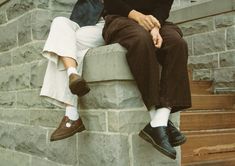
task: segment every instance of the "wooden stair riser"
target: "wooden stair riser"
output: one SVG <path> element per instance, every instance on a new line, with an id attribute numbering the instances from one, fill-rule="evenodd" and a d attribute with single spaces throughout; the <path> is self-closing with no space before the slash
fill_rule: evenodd
<path id="1" fill-rule="evenodd" d="M 213 92 L 212 85 L 212 81 L 192 81 L 191 80 L 190 85 L 191 94 L 212 94 Z"/>

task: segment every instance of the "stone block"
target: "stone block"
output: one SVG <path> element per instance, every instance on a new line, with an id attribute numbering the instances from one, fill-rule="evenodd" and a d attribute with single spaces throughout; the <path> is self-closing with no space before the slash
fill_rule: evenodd
<path id="1" fill-rule="evenodd" d="M 33 42 L 18 48 L 13 51 L 12 52 L 12 56 L 13 64 L 20 64 L 34 61 L 43 59 L 42 55 L 41 55 L 43 44 L 44 46 L 44 42 Z"/>
<path id="2" fill-rule="evenodd" d="M 10 23 L 5 25 L 6 26 L 1 26 L 0 29 L 1 33 L 0 34 L 0 52 L 2 51 L 6 51 L 11 49 L 17 46 L 17 24 L 14 22 Z"/>
<path id="3" fill-rule="evenodd" d="M 80 98 L 81 102 L 81 107 L 84 109 L 119 109 L 126 108 L 124 109 L 130 108 L 134 108 L 143 107 L 144 105 L 142 100 L 140 96 L 141 96 L 138 89 L 137 88 L 135 82 L 131 81 L 114 81 L 110 82 L 98 82 L 90 84 L 91 91 L 86 95 L 84 97 Z"/>
<path id="4" fill-rule="evenodd" d="M 0 25 L 6 23 L 7 21 L 6 15 L 5 11 L 0 11 Z"/>
<path id="5" fill-rule="evenodd" d="M 137 135 L 136 136 L 135 134 L 131 136 L 132 142 L 133 156 L 133 160 L 134 166 L 179 166 L 181 165 L 180 152 L 180 148 L 176 148 L 178 154 L 176 160 L 173 160 L 167 157 L 154 148 L 152 145 L 141 138 Z"/>
<path id="6" fill-rule="evenodd" d="M 79 165 L 82 166 L 126 166 L 130 165 L 129 160 L 129 154 L 128 137 L 123 135 L 117 134 L 101 134 L 89 133 L 85 132 L 78 135 L 78 155 Z"/>
<path id="7" fill-rule="evenodd" d="M 193 38 L 194 55 L 203 55 L 208 53 L 212 53 L 222 51 L 226 50 L 225 49 L 225 31 L 223 30 L 219 30 L 219 31 L 203 34 L 198 35 Z"/>
<path id="8" fill-rule="evenodd" d="M 208 17 L 210 18 L 206 18 L 193 21 L 187 22 L 188 23 L 179 24 L 179 26 L 185 36 L 201 33 L 206 32 L 212 31 L 214 29 L 213 22 L 213 17 Z"/>
<path id="9" fill-rule="evenodd" d="M 192 37 L 184 37 L 185 41 L 187 42 L 188 48 L 188 52 L 189 56 L 192 56 L 193 54 L 193 41 Z"/>
<path id="10" fill-rule="evenodd" d="M 47 143 L 47 157 L 49 160 L 57 162 L 62 164 L 66 164 L 75 165 L 77 162 L 77 151 L 81 151 L 81 149 L 77 150 L 76 134 L 75 136 L 69 137 L 69 138 L 58 141 L 50 142 Z M 50 130 L 49 133 L 49 137 L 51 136 L 52 130 Z"/>
<path id="11" fill-rule="evenodd" d="M 31 31 L 31 13 L 29 13 L 25 15 L 17 20 L 18 28 L 18 45 L 20 46 L 31 41 L 32 40 Z"/>
<path id="12" fill-rule="evenodd" d="M 223 68 L 215 69 L 214 72 L 214 81 L 217 82 L 235 82 L 235 67 L 231 67 L 233 68 Z"/>
<path id="13" fill-rule="evenodd" d="M 7 122 L 5 123 L 9 122 L 23 124 L 29 124 L 29 110 L 27 109 L 23 110 L 15 109 L 0 109 L 0 118 L 1 120 Z"/>
<path id="14" fill-rule="evenodd" d="M 3 108 L 10 108 L 15 107 L 16 103 L 16 93 L 14 92 L 0 92 L 0 107 Z"/>
<path id="15" fill-rule="evenodd" d="M 235 49 L 235 27 L 230 27 L 232 28 L 228 28 L 227 31 L 227 42 L 226 40 L 227 44 L 227 48 L 230 50 L 231 49 Z"/>
<path id="16" fill-rule="evenodd" d="M 223 53 L 222 53 L 219 55 L 220 59 L 219 58 L 220 62 L 220 67 L 230 67 L 235 66 L 235 51 L 231 51 Z"/>
<path id="17" fill-rule="evenodd" d="M 197 70 L 193 70 L 193 80 L 211 80 L 212 79 L 211 76 L 211 70 L 209 69 L 195 69 Z"/>
<path id="18" fill-rule="evenodd" d="M 65 114 L 63 110 L 40 110 L 36 109 L 38 110 L 30 110 L 30 116 L 29 120 L 30 124 L 36 126 L 50 127 L 57 128 L 61 120 L 64 115 Z"/>
<path id="19" fill-rule="evenodd" d="M 35 5 L 36 6 L 38 7 L 36 8 L 48 9 L 49 7 L 49 0 L 33 0 L 33 1 Z"/>
<path id="20" fill-rule="evenodd" d="M 104 111 L 100 111 L 94 110 L 96 111 L 86 110 L 82 110 L 80 111 L 79 112 L 79 113 L 81 116 L 84 124 L 86 128 L 86 130 L 91 131 L 106 131 L 106 113 Z"/>
<path id="21" fill-rule="evenodd" d="M 10 148 L 11 143 L 11 139 L 10 141 L 9 137 L 10 131 L 11 133 L 14 129 L 14 125 L 8 125 L 7 123 L 1 122 L 0 123 L 0 147 L 5 148 Z"/>
<path id="22" fill-rule="evenodd" d="M 68 11 L 68 12 L 72 11 L 73 7 L 76 2 L 76 0 L 52 0 L 51 4 L 50 9 L 58 11 Z"/>
<path id="23" fill-rule="evenodd" d="M 143 109 L 140 111 L 134 111 L 136 110 L 130 111 L 125 110 L 119 111 L 108 111 L 108 128 L 109 132 L 113 132 L 128 133 L 137 133 L 142 129 L 144 128 L 147 123 L 149 123 L 150 119 L 150 116 L 147 110 Z"/>
<path id="24" fill-rule="evenodd" d="M 29 88 L 30 84 L 30 65 L 20 65 L 18 66 L 14 66 L 7 68 L 7 70 L 3 68 L 0 70 L 1 75 L 0 84 L 0 91 L 18 90 L 23 89 Z"/>
<path id="25" fill-rule="evenodd" d="M 43 60 L 39 61 L 37 63 L 33 63 L 31 67 L 31 77 L 30 84 L 32 88 L 41 88 L 43 83 L 45 73 L 47 66 L 47 62 L 46 60 Z"/>
<path id="26" fill-rule="evenodd" d="M 210 55 L 196 56 L 190 56 L 188 60 L 188 67 L 192 69 L 203 69 L 214 68 L 218 68 L 218 54 L 214 54 Z"/>
<path id="27" fill-rule="evenodd" d="M 63 166 L 58 163 L 53 162 L 44 158 L 34 157 L 32 157 L 31 166 Z"/>
<path id="28" fill-rule="evenodd" d="M 215 24 L 216 28 L 220 28 L 227 27 L 235 25 L 235 12 L 229 12 L 231 13 L 220 14 L 222 15 L 215 16 Z"/>
<path id="29" fill-rule="evenodd" d="M 1 61 L 0 62 L 0 67 L 3 67 L 11 65 L 11 52 L 4 52 L 6 53 L 1 53 L 0 56 Z"/>
<path id="30" fill-rule="evenodd" d="M 14 151 L 9 150 L 2 148 L 0 148 L 0 159 L 1 163 L 0 165 L 5 166 L 30 166 L 30 156 L 22 153 L 18 153 Z"/>
<path id="31" fill-rule="evenodd" d="M 39 95 L 39 90 L 27 90 L 25 91 L 21 91 L 17 92 L 17 108 L 28 108 L 26 109 L 33 108 L 35 109 L 40 108 L 48 108 L 53 109 L 51 108 L 56 108 L 55 106 L 49 103 L 42 99 Z"/>

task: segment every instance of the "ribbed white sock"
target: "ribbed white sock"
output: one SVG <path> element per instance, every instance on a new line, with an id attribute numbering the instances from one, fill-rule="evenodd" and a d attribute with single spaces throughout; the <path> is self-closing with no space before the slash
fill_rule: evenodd
<path id="1" fill-rule="evenodd" d="M 74 121 L 78 119 L 79 117 L 78 111 L 76 107 L 72 106 L 67 106 L 66 108 L 65 117 L 66 115 L 69 119 Z"/>
<path id="2" fill-rule="evenodd" d="M 77 74 L 78 75 L 77 69 L 74 67 L 69 67 L 67 70 L 67 75 L 70 76 L 72 74 Z"/>
<path id="3" fill-rule="evenodd" d="M 151 126 L 154 127 L 167 126 L 168 121 L 171 110 L 169 108 L 163 107 L 164 108 L 160 108 L 156 110 L 155 109 L 155 114 L 154 112 L 150 113 L 150 117 L 152 113 L 153 118 L 150 119 L 152 119 L 150 123 Z"/>

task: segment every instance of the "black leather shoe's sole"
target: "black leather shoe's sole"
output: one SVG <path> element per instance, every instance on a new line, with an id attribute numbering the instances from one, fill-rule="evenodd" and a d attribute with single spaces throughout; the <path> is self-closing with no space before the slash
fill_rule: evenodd
<path id="1" fill-rule="evenodd" d="M 139 134 L 139 136 L 145 140 L 146 141 L 150 143 L 159 151 L 168 157 L 172 159 L 176 159 L 176 155 L 169 152 L 165 149 L 160 146 L 154 142 L 154 140 L 150 137 L 152 136 L 149 136 L 146 132 L 145 133 L 142 129 Z"/>
<path id="2" fill-rule="evenodd" d="M 75 81 L 69 85 L 69 87 L 71 91 L 71 93 L 75 94 L 80 97 L 84 96 L 86 94 L 90 91 L 90 89 L 87 84 L 85 80 L 77 80 Z"/>
<path id="3" fill-rule="evenodd" d="M 179 140 L 174 142 L 170 142 L 173 147 L 179 146 L 183 144 L 187 141 L 187 138 L 184 136 L 183 138 Z"/>
<path id="4" fill-rule="evenodd" d="M 75 130 L 70 133 L 68 133 L 65 135 L 63 135 L 57 136 L 53 138 L 51 136 L 50 141 L 53 142 L 51 141 L 56 141 L 64 139 L 72 136 L 78 132 L 81 132 L 85 130 L 85 126 L 83 125 L 81 126 Z"/>

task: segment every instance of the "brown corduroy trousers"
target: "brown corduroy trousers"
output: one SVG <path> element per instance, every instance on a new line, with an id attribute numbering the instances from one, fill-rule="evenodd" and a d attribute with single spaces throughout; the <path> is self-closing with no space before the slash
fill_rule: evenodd
<path id="1" fill-rule="evenodd" d="M 128 18 L 115 15 L 107 15 L 105 18 L 105 25 L 103 31 L 103 36 L 106 44 L 119 43 L 128 50 L 126 56 L 128 64 L 142 96 L 144 103 L 149 110 L 154 107 L 158 108 L 163 107 L 172 107 L 172 113 L 191 107 L 191 96 L 189 84 L 187 65 L 188 55 L 188 51 L 187 44 L 183 38 L 181 30 L 175 25 L 169 22 L 165 23 L 160 30 L 160 33 L 163 39 L 163 46 L 157 50 L 153 43 L 150 33 L 134 21 Z M 160 74 L 160 65 L 163 67 Z"/>

